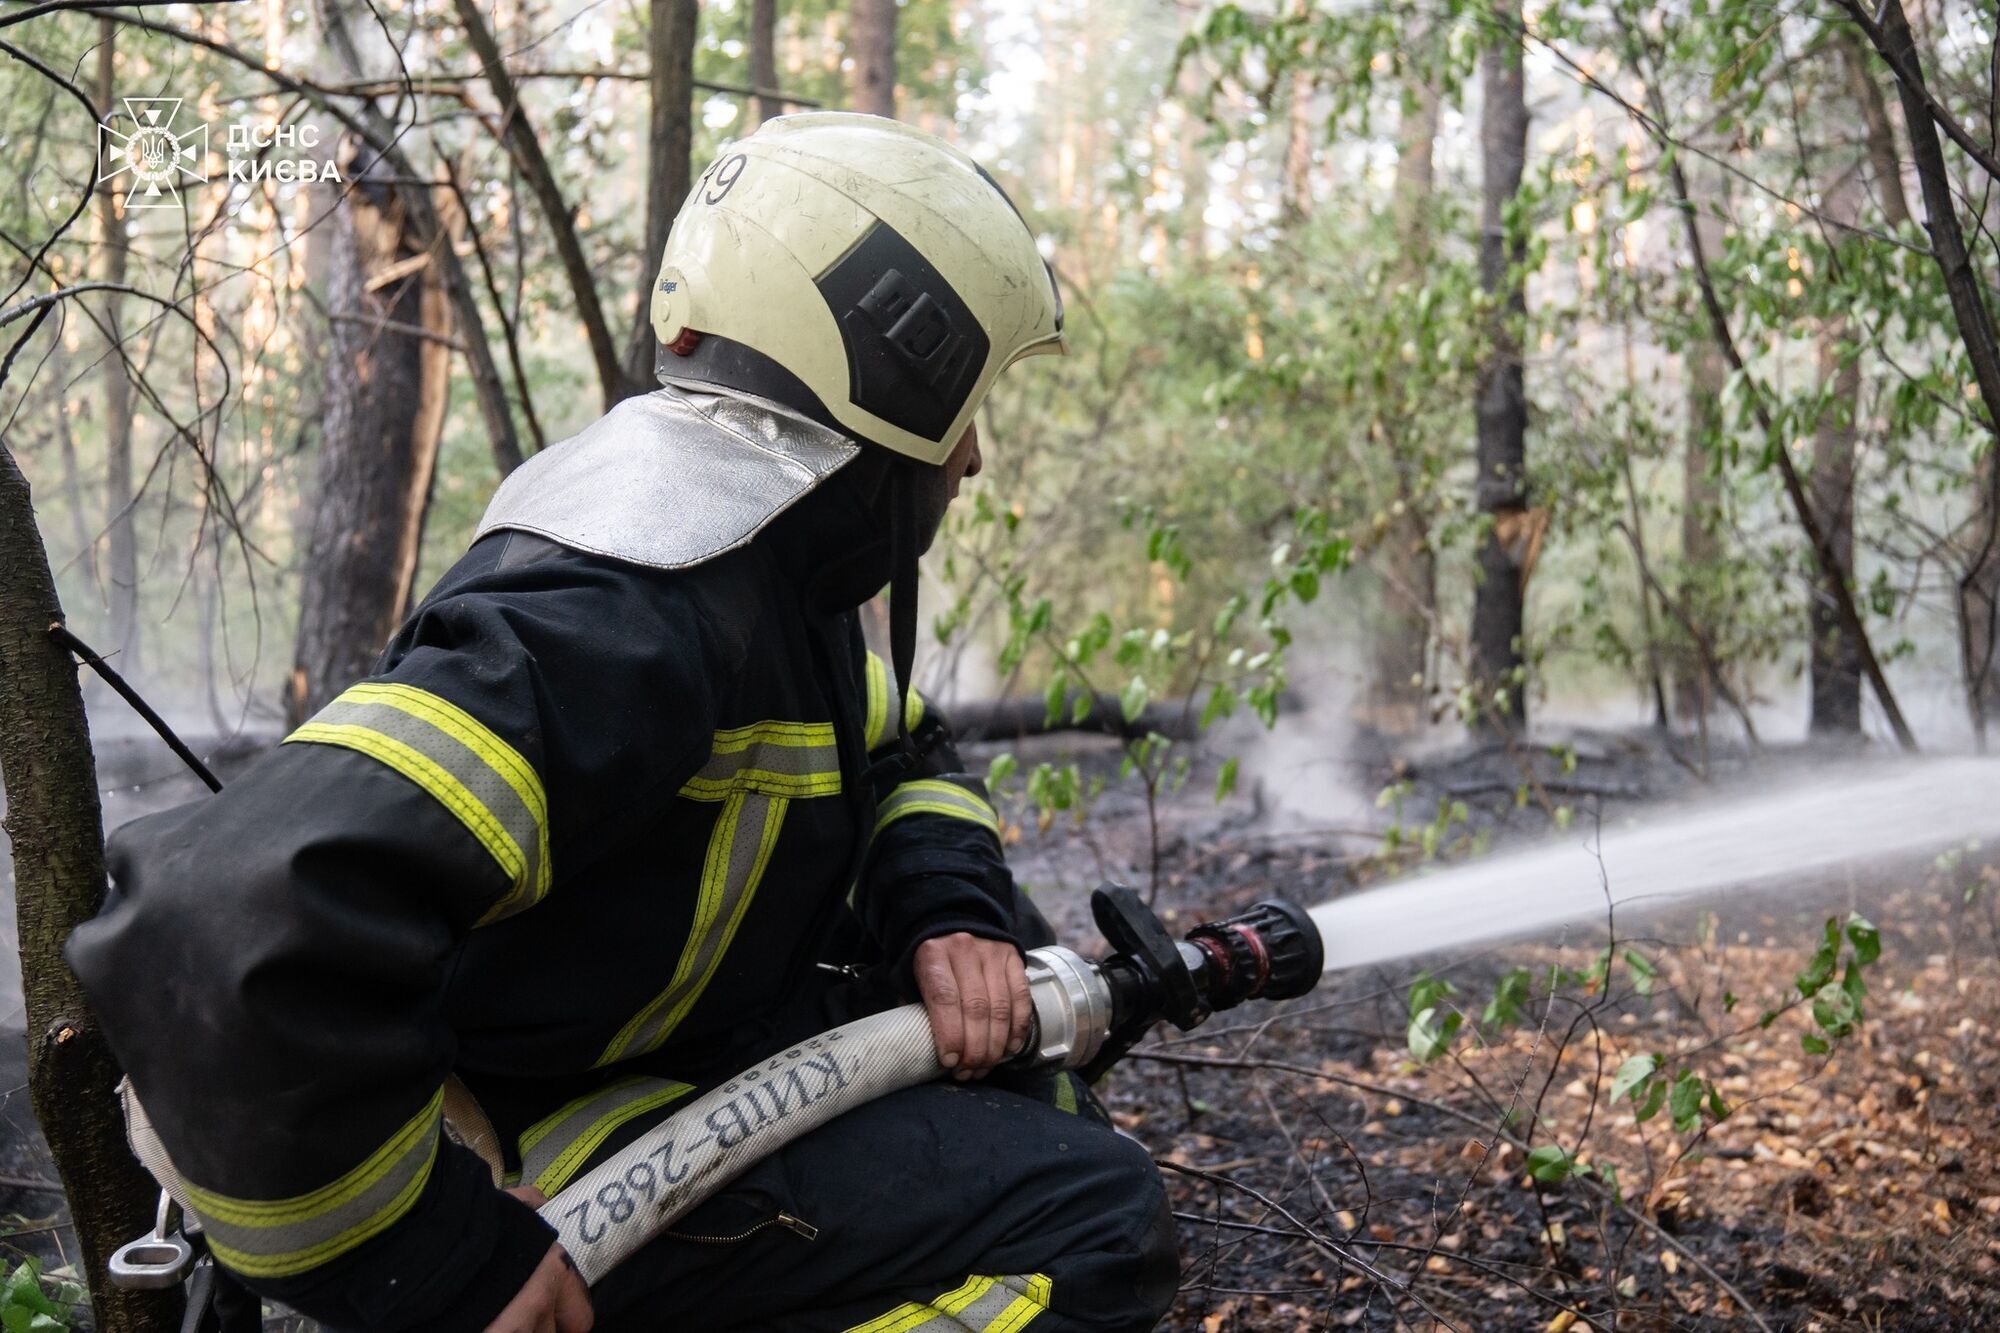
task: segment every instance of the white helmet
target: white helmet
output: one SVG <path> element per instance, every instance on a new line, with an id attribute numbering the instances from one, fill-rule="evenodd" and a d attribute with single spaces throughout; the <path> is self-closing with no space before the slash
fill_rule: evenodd
<path id="1" fill-rule="evenodd" d="M 717 340 L 695 362 L 722 356 L 738 386 L 798 407 L 801 388 L 833 427 L 926 464 L 943 463 L 1002 369 L 1025 355 L 1065 352 L 1061 295 L 1029 229 L 997 183 L 969 157 L 935 137 L 896 121 L 849 112 L 775 117 L 717 159 L 696 183 L 672 226 L 650 305 L 663 380 L 717 377 L 676 361 Z"/>

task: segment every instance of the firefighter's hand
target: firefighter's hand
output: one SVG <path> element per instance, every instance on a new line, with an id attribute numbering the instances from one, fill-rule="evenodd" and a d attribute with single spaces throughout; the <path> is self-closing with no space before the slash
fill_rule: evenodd
<path id="1" fill-rule="evenodd" d="M 1013 943 L 989 940 L 961 932 L 933 938 L 918 946 L 914 959 L 915 980 L 928 1014 L 940 1062 L 960 1080 L 981 1076 L 1025 1043 L 1032 1013 L 1022 957 Z"/>
<path id="2" fill-rule="evenodd" d="M 553 1244 L 517 1295 L 486 1328 L 485 1333 L 589 1333 L 595 1320 L 588 1289 L 560 1244 Z M 547 1201 L 545 1195 L 531 1185 L 506 1191 L 536 1207 Z"/>

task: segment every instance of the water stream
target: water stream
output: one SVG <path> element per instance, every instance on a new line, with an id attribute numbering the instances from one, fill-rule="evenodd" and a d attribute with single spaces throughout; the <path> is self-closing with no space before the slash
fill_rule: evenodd
<path id="1" fill-rule="evenodd" d="M 1626 918 L 1651 908 L 1731 890 L 1762 892 L 1806 883 L 1838 867 L 1890 861 L 2000 835 L 2000 760 L 1956 758 L 1863 769 L 1757 794 L 1742 793 L 1679 809 L 1655 811 L 1597 829 L 1580 817 L 1571 830 L 1539 847 L 1502 853 L 1331 901 L 1311 910 L 1325 941 L 1328 972 L 1575 925 L 1603 928 L 1610 903 Z"/>

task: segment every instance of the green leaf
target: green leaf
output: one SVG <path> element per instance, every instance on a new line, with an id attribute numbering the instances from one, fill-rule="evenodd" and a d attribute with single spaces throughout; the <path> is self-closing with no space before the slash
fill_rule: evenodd
<path id="1" fill-rule="evenodd" d="M 1807 1033 L 1801 1035 L 1800 1042 L 1802 1050 L 1808 1054 L 1823 1055 L 1829 1052 L 1830 1046 L 1827 1040 L 1817 1034 Z"/>
<path id="2" fill-rule="evenodd" d="M 1526 1164 L 1528 1172 L 1534 1180 L 1545 1183 L 1559 1183 L 1577 1173 L 1578 1168 L 1570 1151 L 1558 1145 L 1544 1144 L 1533 1149 L 1528 1156 Z"/>
<path id="3" fill-rule="evenodd" d="M 1635 1055 L 1623 1062 L 1613 1079 L 1609 1095 L 1611 1101 L 1616 1102 L 1628 1096 L 1654 1075 L 1661 1067 L 1660 1057 L 1655 1054 Z"/>
<path id="4" fill-rule="evenodd" d="M 1427 1007 L 1412 1017 L 1407 1034 L 1408 1046 L 1414 1058 L 1421 1063 L 1427 1063 L 1445 1052 L 1462 1022 L 1462 1014 L 1453 1010 L 1440 1021 L 1436 1021 L 1437 1010 L 1433 1007 Z"/>
<path id="5" fill-rule="evenodd" d="M 1691 1071 L 1683 1071 L 1674 1081 L 1669 1100 L 1669 1112 L 1676 1130 L 1683 1133 L 1690 1131 L 1698 1123 L 1701 1106 L 1705 1091 L 1704 1080 Z"/>
<path id="6" fill-rule="evenodd" d="M 1239 759 L 1233 755 L 1223 763 L 1218 773 L 1216 785 L 1216 802 L 1221 803 L 1234 791 L 1237 781 L 1239 764 Z"/>
<path id="7" fill-rule="evenodd" d="M 1045 724 L 1052 728 L 1063 714 L 1066 697 L 1066 677 L 1059 672 L 1049 682 L 1045 690 Z"/>
<path id="8" fill-rule="evenodd" d="M 1627 947 L 1623 952 L 1623 957 L 1632 980 L 1633 987 L 1636 993 L 1642 996 L 1648 996 L 1652 993 L 1653 983 L 1658 974 L 1657 967 L 1642 955 Z"/>
<path id="9" fill-rule="evenodd" d="M 986 782 L 989 791 L 994 791 L 1019 769 L 1019 759 L 1011 752 L 1001 752 L 993 757 L 989 764 Z"/>
<path id="10" fill-rule="evenodd" d="M 1865 918 L 1856 913 L 1850 913 L 1845 932 L 1853 946 L 1855 961 L 1864 966 L 1871 964 L 1879 958 L 1881 950 L 1879 931 Z"/>
<path id="11" fill-rule="evenodd" d="M 1137 721 L 1144 709 L 1150 697 L 1149 687 L 1143 677 L 1134 676 L 1121 691 L 1120 702 L 1124 720 L 1129 724 Z"/>

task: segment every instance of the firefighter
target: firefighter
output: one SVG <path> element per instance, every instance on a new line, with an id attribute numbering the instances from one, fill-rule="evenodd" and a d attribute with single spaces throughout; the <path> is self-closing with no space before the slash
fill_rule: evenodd
<path id="1" fill-rule="evenodd" d="M 1173 1226 L 1156 1170 L 1074 1077 L 990 1073 L 1024 1038 L 1028 1016 L 1021 952 L 1051 938 L 1006 871 L 992 806 L 910 678 L 916 635 L 916 568 L 960 482 L 982 464 L 973 415 L 1000 371 L 1020 357 L 1064 350 L 1060 293 L 1030 231 L 994 180 L 955 148 L 872 116 L 817 114 L 771 120 L 702 175 L 676 219 L 651 300 L 661 384 L 524 464 L 500 486 L 469 550 L 421 602 L 376 666 L 219 795 L 125 825 L 109 843 L 114 885 L 104 913 L 74 933 L 68 953 L 222 1267 L 249 1288 L 342 1330 L 535 1330 L 1118 1330 L 1151 1328 L 1177 1286 Z M 772 1155 L 587 1291 L 534 1207 L 704 1089 L 814 1031 L 909 998 L 926 1004 L 946 1078 L 858 1108 Z M 889 662 L 866 648 L 856 608 L 890 587 Z M 451 1107 L 491 1125 L 489 1161 L 444 1128 Z"/>

